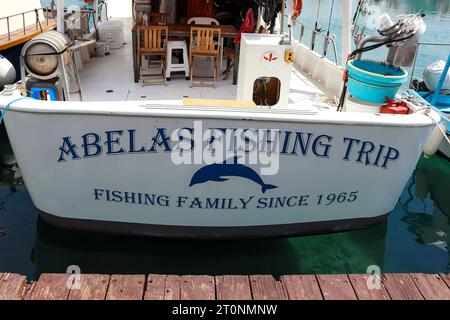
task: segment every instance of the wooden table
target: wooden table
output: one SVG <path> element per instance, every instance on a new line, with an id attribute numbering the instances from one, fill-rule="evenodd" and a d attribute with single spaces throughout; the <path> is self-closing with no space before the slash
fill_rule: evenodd
<path id="1" fill-rule="evenodd" d="M 190 35 L 190 31 L 191 27 L 195 26 L 208 27 L 217 27 L 209 25 L 179 24 L 168 24 L 169 36 L 180 37 L 184 37 L 188 38 Z M 137 64 L 137 36 L 136 34 L 138 25 L 135 25 L 132 30 L 133 61 L 134 75 L 134 81 L 137 83 L 139 80 L 139 72 Z M 237 34 L 237 29 L 232 25 L 220 25 L 221 33 L 221 37 L 228 39 L 234 39 Z M 237 84 L 239 52 L 240 45 L 236 43 L 235 48 L 236 58 L 234 71 L 233 84 Z"/>

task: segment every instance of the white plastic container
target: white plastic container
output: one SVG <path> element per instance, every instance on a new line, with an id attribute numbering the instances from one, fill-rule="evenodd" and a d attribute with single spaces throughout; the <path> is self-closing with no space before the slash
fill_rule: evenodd
<path id="1" fill-rule="evenodd" d="M 345 106 L 345 111 L 348 112 L 352 112 L 373 113 L 379 113 L 381 108 L 381 104 L 377 104 L 364 101 L 355 98 L 351 96 L 349 96 L 346 101 Z"/>
<path id="2" fill-rule="evenodd" d="M 122 21 L 118 20 L 108 20 L 99 25 L 99 31 L 98 29 L 99 37 L 99 41 L 107 44 L 110 49 L 119 49 L 123 47 L 124 37 L 124 26 Z"/>

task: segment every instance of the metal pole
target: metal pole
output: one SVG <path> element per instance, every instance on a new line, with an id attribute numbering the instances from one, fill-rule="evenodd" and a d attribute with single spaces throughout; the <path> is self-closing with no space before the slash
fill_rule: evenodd
<path id="1" fill-rule="evenodd" d="M 326 35 L 324 44 L 323 55 L 325 57 L 327 53 L 328 49 L 328 45 L 330 33 L 331 23 L 333 12 L 334 4 L 334 0 L 332 0 L 331 6 L 329 19 L 328 24 L 327 34 Z"/>
<path id="2" fill-rule="evenodd" d="M 56 8 L 57 14 L 56 18 L 57 26 L 57 31 L 64 33 L 64 13 L 65 15 L 64 8 L 64 0 L 56 0 Z"/>
<path id="3" fill-rule="evenodd" d="M 343 0 L 343 14 L 342 37 L 342 42 L 341 61 L 341 66 L 346 67 L 347 59 L 351 51 L 351 41 L 352 41 L 351 37 L 352 15 L 352 0 Z"/>
<path id="4" fill-rule="evenodd" d="M 9 40 L 11 40 L 10 31 L 9 17 L 6 17 L 7 25 L 8 39 Z"/>
<path id="5" fill-rule="evenodd" d="M 23 34 L 26 35 L 26 31 L 25 18 L 25 13 L 22 13 L 22 17 L 23 29 Z"/>
<path id="6" fill-rule="evenodd" d="M 318 3 L 316 19 L 314 29 L 312 34 L 311 43 L 311 50 L 314 50 L 315 44 L 316 34 L 317 34 L 319 30 L 318 25 L 319 14 L 320 12 L 321 0 L 319 0 Z"/>
<path id="7" fill-rule="evenodd" d="M 284 24 L 285 14 L 285 10 L 286 0 L 282 0 L 281 16 L 281 20 L 280 25 L 281 23 L 280 30 L 280 34 L 283 35 L 284 31 Z"/>

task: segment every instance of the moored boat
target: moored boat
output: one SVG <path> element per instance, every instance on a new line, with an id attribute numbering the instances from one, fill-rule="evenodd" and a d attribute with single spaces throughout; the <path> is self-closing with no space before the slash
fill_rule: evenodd
<path id="1" fill-rule="evenodd" d="M 283 34 L 257 34 L 243 33 L 235 58 L 235 73 L 239 72 L 237 89 L 231 80 L 213 79 L 215 88 L 198 88 L 184 78 L 165 82 L 166 74 L 162 74 L 166 86 L 143 86 L 133 81 L 137 70 L 130 70 L 130 59 L 138 57 L 134 47 L 125 46 L 87 64 L 79 75 L 83 90 L 83 100 L 79 101 L 71 94 L 64 54 L 71 51 L 69 42 L 62 48 L 54 47 L 46 55 L 58 56 L 51 74 L 60 76 L 51 83 L 34 72 L 31 57 L 42 54 L 22 52 L 24 64 L 22 89 L 37 93 L 36 99 L 23 97 L 17 87 L 8 87 L 0 96 L 0 105 L 11 144 L 33 202 L 46 219 L 56 224 L 77 228 L 156 236 L 214 238 L 285 236 L 335 232 L 369 226 L 384 219 L 394 207 L 420 156 L 439 115 L 432 110 L 404 100 L 402 112 L 395 115 L 397 108 L 378 105 L 378 112 L 353 112 L 346 107 L 350 101 L 364 109 L 377 103 L 375 95 L 385 94 L 400 100 L 395 93 L 407 74 L 403 69 L 386 63 L 359 63 L 355 57 L 348 85 L 341 79 L 347 74 L 342 67 Z M 396 37 L 383 34 L 384 42 L 416 35 L 416 29 L 403 32 L 399 23 L 386 28 L 398 28 Z M 192 62 L 189 67 L 199 70 L 206 70 L 212 61 L 207 58 Z M 133 40 L 127 32 L 125 43 L 141 41 L 139 29 L 132 26 L 137 35 Z M 402 16 L 402 22 L 416 23 L 418 17 Z M 364 42 L 352 55 L 362 54 Z M 350 17 L 348 4 L 345 0 L 344 13 Z M 124 26 L 130 26 L 131 18 L 123 18 Z M 191 30 L 191 43 L 203 43 L 194 39 Z M 214 42 L 214 47 L 221 43 L 220 36 Z M 147 64 L 141 57 L 137 65 Z M 43 44 L 49 37 L 34 42 Z M 38 86 L 30 78 L 37 77 Z"/>

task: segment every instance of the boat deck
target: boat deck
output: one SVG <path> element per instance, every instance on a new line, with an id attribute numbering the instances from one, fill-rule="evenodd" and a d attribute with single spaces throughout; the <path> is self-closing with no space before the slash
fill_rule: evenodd
<path id="1" fill-rule="evenodd" d="M 42 274 L 37 282 L 27 284 L 26 277 L 16 274 L 0 273 L 0 300 L 8 299 L 27 300 L 181 300 L 338 300 L 450 300 L 450 274 L 385 274 L 381 276 L 382 281 L 379 289 L 367 289 L 368 274 L 306 275 L 288 275 L 282 276 L 277 280 L 269 275 L 226 275 L 222 276 L 190 275 L 179 276 L 175 275 L 103 275 L 83 274 L 79 277 L 79 289 L 71 289 L 66 284 L 71 282 L 74 276 L 67 274 Z"/>
<path id="2" fill-rule="evenodd" d="M 224 81 L 220 75 L 216 88 L 208 87 L 191 87 L 190 81 L 186 80 L 184 74 L 174 74 L 171 81 L 168 81 L 166 86 L 162 85 L 147 85 L 142 87 L 140 83 L 135 83 L 134 79 L 132 61 L 133 57 L 131 36 L 131 19 L 123 19 L 125 27 L 124 36 L 125 45 L 120 49 L 111 50 L 110 55 L 103 57 L 95 57 L 84 64 L 80 74 L 83 97 L 84 101 L 125 101 L 148 100 L 180 100 L 184 97 L 196 99 L 213 99 L 236 100 L 237 85 L 233 85 L 232 76 Z M 288 108 L 300 109 L 323 108 L 327 109 L 335 105 L 335 101 L 327 97 L 323 91 L 316 87 L 312 81 L 306 76 L 293 68 Z M 212 73 L 212 61 L 196 59 L 194 70 L 201 70 L 201 73 Z M 78 95 L 72 95 L 73 100 L 79 100 Z M 224 60 L 222 69 L 226 69 L 226 61 Z"/>
<path id="3" fill-rule="evenodd" d="M 17 30 L 11 31 L 9 37 L 7 33 L 0 35 L 0 51 L 2 51 L 26 42 L 38 35 L 42 33 L 56 28 L 56 21 L 52 19 L 47 20 L 40 21 L 40 25 L 36 24 L 29 25 Z"/>

